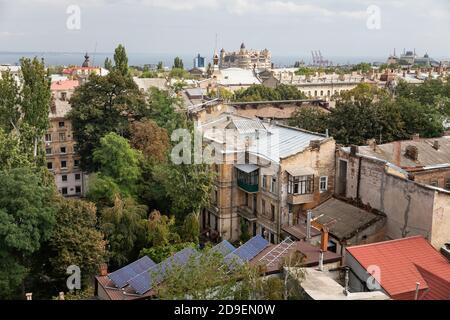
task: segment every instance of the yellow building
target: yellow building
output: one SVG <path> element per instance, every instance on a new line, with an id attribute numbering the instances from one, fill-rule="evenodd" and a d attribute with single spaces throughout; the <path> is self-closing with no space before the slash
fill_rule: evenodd
<path id="1" fill-rule="evenodd" d="M 273 243 L 281 241 L 282 227 L 295 225 L 302 219 L 307 210 L 330 198 L 333 192 L 334 184 L 335 140 L 323 135 L 277 124 L 225 113 L 215 119 L 200 125 L 199 129 L 203 131 L 205 144 L 214 146 L 214 170 L 217 174 L 211 206 L 203 211 L 201 219 L 202 228 L 211 235 L 215 234 L 224 239 L 234 241 L 240 238 L 242 230 L 247 230 L 250 235 L 260 234 Z"/>
<path id="2" fill-rule="evenodd" d="M 44 137 L 46 155 L 47 167 L 54 175 L 58 191 L 64 196 L 80 196 L 84 195 L 86 182 L 86 175 L 80 170 L 80 161 L 79 157 L 75 152 L 75 142 L 73 138 L 72 127 L 71 121 L 67 119 L 67 115 L 70 110 L 69 100 L 76 87 L 79 85 L 79 81 L 69 80 L 59 81 L 51 83 L 52 99 L 52 103 L 49 116 L 50 122 L 50 127 Z"/>

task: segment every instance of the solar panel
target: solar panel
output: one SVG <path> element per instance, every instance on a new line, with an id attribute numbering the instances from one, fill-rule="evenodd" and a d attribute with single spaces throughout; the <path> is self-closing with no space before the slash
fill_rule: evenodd
<path id="1" fill-rule="evenodd" d="M 269 242 L 259 235 L 254 237 L 241 246 L 233 252 L 235 255 L 239 256 L 242 260 L 247 261 L 249 261 L 265 249 L 269 244 Z"/>
<path id="2" fill-rule="evenodd" d="M 219 253 L 223 256 L 225 256 L 234 251 L 235 251 L 236 248 L 230 243 L 226 240 L 223 240 L 223 241 L 212 248 L 211 251 L 214 253 Z"/>
<path id="3" fill-rule="evenodd" d="M 153 286 L 158 284 L 162 282 L 165 278 L 173 266 L 181 266 L 187 263 L 189 259 L 196 251 L 192 248 L 186 248 L 174 254 L 174 256 L 170 257 L 159 264 L 145 271 L 133 278 L 128 281 L 128 284 L 139 294 L 143 294 L 150 290 Z"/>
<path id="4" fill-rule="evenodd" d="M 116 271 L 109 274 L 109 277 L 118 288 L 123 288 L 127 283 L 131 279 L 137 275 L 147 270 L 156 265 L 156 263 L 151 260 L 148 256 L 144 256 L 138 260 Z"/>

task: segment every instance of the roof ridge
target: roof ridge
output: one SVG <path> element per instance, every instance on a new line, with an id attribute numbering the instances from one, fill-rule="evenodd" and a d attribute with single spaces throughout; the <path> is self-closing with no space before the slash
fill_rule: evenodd
<path id="1" fill-rule="evenodd" d="M 349 247 L 346 249 L 349 250 L 358 248 L 369 247 L 373 247 L 379 245 L 384 245 L 389 243 L 393 243 L 410 240 L 412 239 L 421 238 L 427 242 L 424 236 L 420 235 L 415 235 L 417 236 L 413 236 L 405 238 L 396 239 L 378 242 L 367 244 L 360 245 Z"/>

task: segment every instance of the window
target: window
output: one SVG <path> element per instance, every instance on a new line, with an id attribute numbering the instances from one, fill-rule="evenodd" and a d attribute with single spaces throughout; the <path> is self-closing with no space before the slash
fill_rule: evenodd
<path id="1" fill-rule="evenodd" d="M 67 92 L 61 92 L 61 100 L 64 101 L 67 99 Z"/>
<path id="2" fill-rule="evenodd" d="M 52 137 L 51 134 L 45 134 L 45 142 L 51 142 L 52 141 Z"/>
<path id="3" fill-rule="evenodd" d="M 249 197 L 248 193 L 245 193 L 245 206 L 247 206 L 248 208 L 249 204 Z"/>
<path id="4" fill-rule="evenodd" d="M 76 175 L 75 173 L 75 180 L 81 180 L 81 174 L 77 173 Z"/>
<path id="5" fill-rule="evenodd" d="M 52 153 L 52 149 L 50 148 L 46 148 L 46 155 L 51 155 Z"/>
<path id="6" fill-rule="evenodd" d="M 214 204 L 216 204 L 217 206 L 218 202 L 218 190 L 214 190 Z"/>
<path id="7" fill-rule="evenodd" d="M 289 214 L 293 213 L 293 205 L 289 203 L 288 206 L 288 212 Z"/>
<path id="8" fill-rule="evenodd" d="M 62 175 L 61 177 L 63 182 L 67 182 L 68 178 L 67 179 L 67 175 Z"/>
<path id="9" fill-rule="evenodd" d="M 61 128 L 65 127 L 65 122 L 61 121 L 63 122 L 59 122 L 59 127 Z"/>
<path id="10" fill-rule="evenodd" d="M 321 177 L 320 178 L 320 192 L 326 192 L 328 189 L 328 178 L 327 176 L 323 176 Z"/>
<path id="11" fill-rule="evenodd" d="M 274 221 L 275 221 L 275 207 L 272 203 L 271 205 L 271 220 Z"/>
<path id="12" fill-rule="evenodd" d="M 445 189 L 450 191 L 450 179 L 448 179 L 447 181 L 446 179 L 445 188 Z"/>
<path id="13" fill-rule="evenodd" d="M 75 189 L 76 194 L 81 194 L 81 186 L 76 186 Z"/>
<path id="14" fill-rule="evenodd" d="M 54 169 L 53 168 L 53 163 L 51 162 L 47 162 L 47 168 L 50 170 Z"/>
<path id="15" fill-rule="evenodd" d="M 67 168 L 67 161 L 63 160 L 62 162 L 61 160 L 61 168 Z"/>
<path id="16" fill-rule="evenodd" d="M 262 214 L 265 214 L 265 209 L 266 205 L 265 200 L 262 200 L 261 203 L 261 210 Z"/>
<path id="17" fill-rule="evenodd" d="M 59 133 L 59 141 L 65 141 L 66 139 L 65 133 Z"/>
<path id="18" fill-rule="evenodd" d="M 61 189 L 61 191 L 63 195 L 67 195 L 68 193 L 68 189 L 65 187 Z"/>
<path id="19" fill-rule="evenodd" d="M 65 154 L 66 152 L 66 147 L 60 147 L 60 152 L 61 154 Z"/>
<path id="20" fill-rule="evenodd" d="M 288 189 L 288 193 L 291 194 L 297 195 L 312 194 L 314 191 L 314 175 L 306 176 L 294 177 L 290 175 L 289 176 Z"/>
<path id="21" fill-rule="evenodd" d="M 263 175 L 262 186 L 265 191 L 267 188 L 267 176 L 265 175 Z"/>
<path id="22" fill-rule="evenodd" d="M 75 159 L 77 160 L 74 160 L 74 167 L 79 167 L 79 160 Z"/>
<path id="23" fill-rule="evenodd" d="M 275 237 L 274 233 L 271 233 L 270 236 L 270 242 L 273 244 L 275 244 Z"/>
<path id="24" fill-rule="evenodd" d="M 277 181 L 276 177 L 272 177 L 271 183 L 271 187 L 270 191 L 273 193 L 275 193 L 277 189 L 276 186 Z"/>

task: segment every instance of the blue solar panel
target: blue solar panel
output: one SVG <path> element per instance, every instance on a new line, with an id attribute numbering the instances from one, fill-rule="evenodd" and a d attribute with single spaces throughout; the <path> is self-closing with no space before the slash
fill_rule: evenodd
<path id="1" fill-rule="evenodd" d="M 156 263 L 151 260 L 148 256 L 144 256 L 138 260 L 110 274 L 109 273 L 109 277 L 118 288 L 122 288 L 126 285 L 129 280 L 133 278 L 137 275 L 147 270 L 156 265 Z"/>
<path id="2" fill-rule="evenodd" d="M 211 251 L 214 253 L 219 253 L 223 256 L 225 256 L 232 252 L 236 249 L 233 245 L 226 240 L 223 240 L 223 241 L 212 248 Z"/>
<path id="3" fill-rule="evenodd" d="M 153 286 L 158 284 L 162 282 L 165 278 L 170 270 L 174 266 L 181 266 L 187 263 L 189 259 L 196 251 L 192 248 L 186 248 L 165 260 L 159 264 L 145 271 L 133 278 L 128 281 L 128 284 L 139 294 L 143 294 L 150 290 Z"/>
<path id="4" fill-rule="evenodd" d="M 241 246 L 232 253 L 236 255 L 239 257 L 244 261 L 249 261 L 252 259 L 266 248 L 269 244 L 269 242 L 259 235 L 254 237 Z"/>

